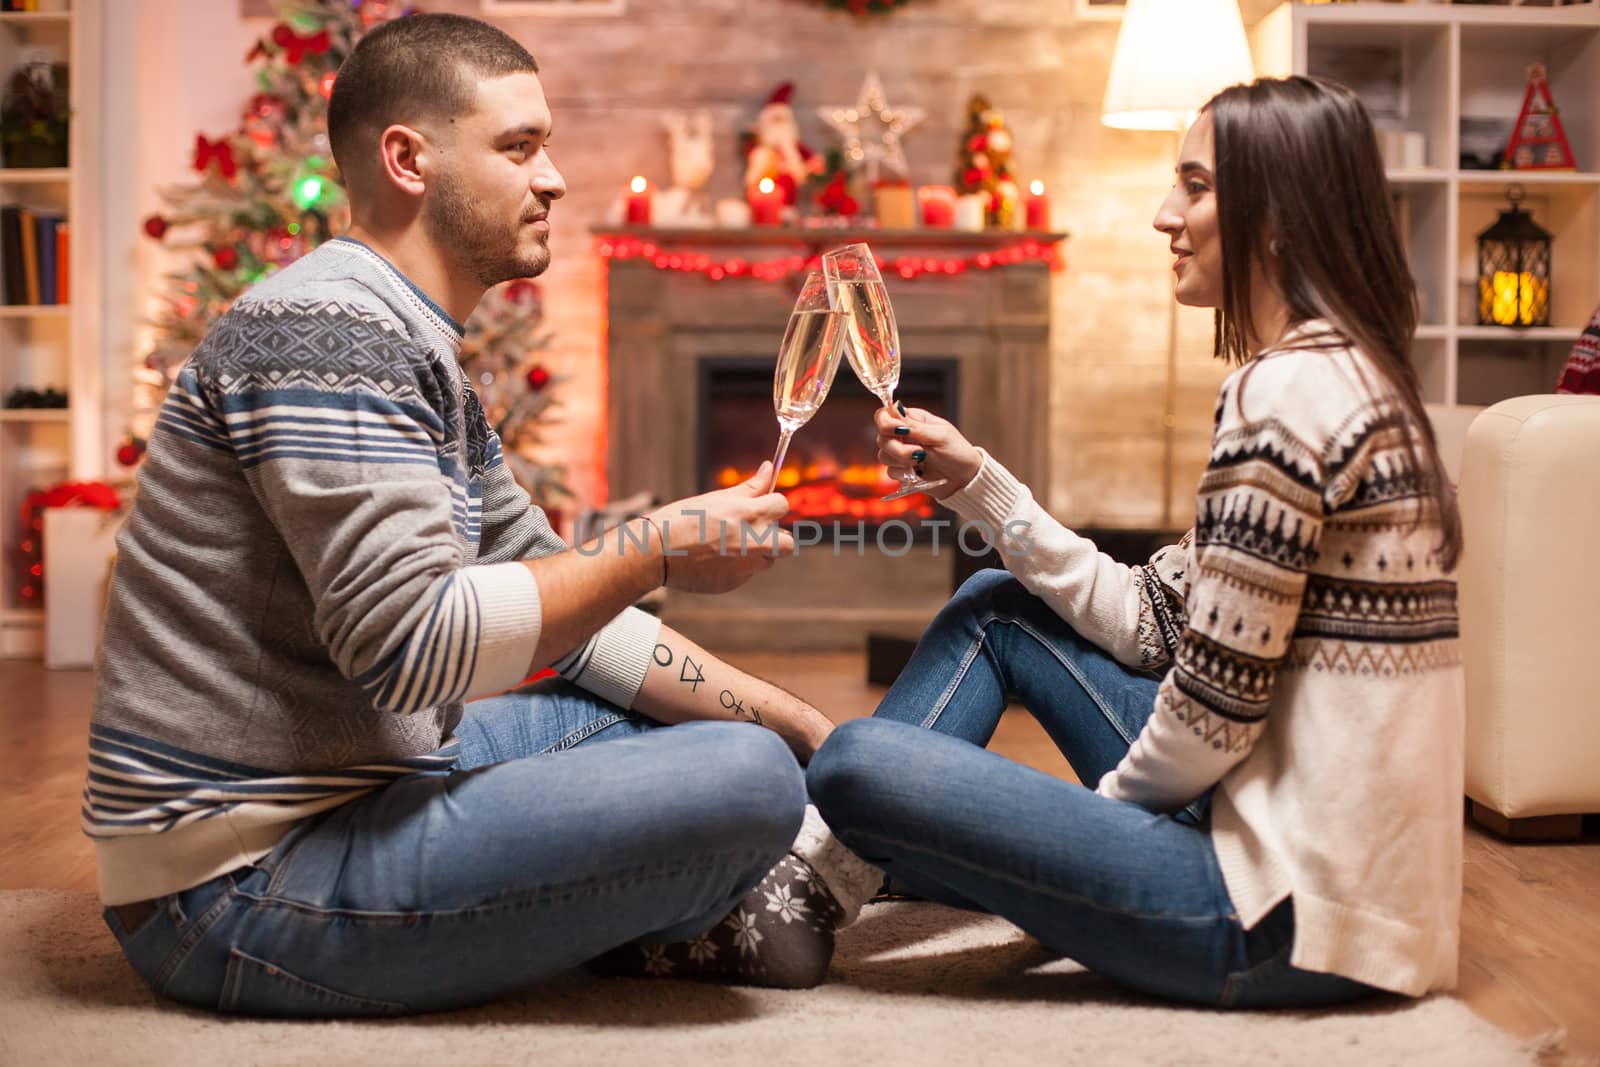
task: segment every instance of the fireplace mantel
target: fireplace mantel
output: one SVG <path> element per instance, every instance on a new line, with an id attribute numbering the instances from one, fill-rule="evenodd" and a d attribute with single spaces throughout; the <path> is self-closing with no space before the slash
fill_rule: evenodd
<path id="1" fill-rule="evenodd" d="M 776 357 L 800 277 L 771 281 L 740 275 L 714 280 L 701 272 L 659 268 L 651 258 L 632 256 L 608 260 L 607 475 L 613 498 L 645 491 L 666 501 L 704 493 L 696 456 L 700 361 Z M 887 274 L 906 363 L 934 358 L 956 367 L 955 421 L 1029 485 L 1048 485 L 1050 265 L 1035 257 L 952 273 L 928 272 L 909 279 Z M 774 568 L 734 594 L 669 605 L 668 622 L 713 648 L 860 648 L 867 632 L 918 633 L 949 595 L 953 556 L 931 559 L 921 547 L 902 559 L 808 554 Z M 656 255 L 709 256 L 714 261 L 768 262 L 799 254 L 809 258 L 832 246 L 866 239 L 886 261 L 909 255 L 944 261 L 1026 245 L 1055 246 L 1065 235 L 1048 233 L 804 229 L 680 230 L 609 228 L 595 232 L 601 246 L 625 239 L 653 244 Z"/>
<path id="2" fill-rule="evenodd" d="M 645 257 L 609 260 L 608 295 L 607 469 L 609 492 L 615 498 L 646 490 L 668 500 L 701 492 L 686 421 L 695 417 L 695 362 L 704 357 L 776 355 L 800 277 L 775 282 L 742 276 L 714 280 L 696 272 L 661 269 Z M 924 357 L 956 360 L 961 370 L 957 409 L 963 430 L 990 448 L 1030 485 L 1048 485 L 1047 413 L 1050 298 L 1048 264 L 1034 258 L 951 275 L 927 273 L 910 280 L 887 275 L 907 362 Z M 785 250 L 809 258 L 829 247 L 865 239 L 886 260 L 912 254 L 925 258 L 966 257 L 1033 244 L 1043 248 L 1060 243 L 1067 235 L 1051 232 L 908 230 L 756 227 L 735 230 L 616 227 L 595 230 L 597 241 L 638 240 L 653 244 L 660 255 L 701 256 L 757 262 L 780 258 Z"/>

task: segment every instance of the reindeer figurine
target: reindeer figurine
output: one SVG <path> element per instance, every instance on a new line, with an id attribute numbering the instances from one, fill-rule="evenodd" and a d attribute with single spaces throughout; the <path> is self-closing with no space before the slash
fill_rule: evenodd
<path id="1" fill-rule="evenodd" d="M 668 112 L 662 120 L 669 137 L 672 187 L 657 195 L 654 205 L 657 225 L 696 227 L 711 225 L 711 215 L 706 190 L 713 168 L 712 114 L 703 109 L 687 112 Z"/>

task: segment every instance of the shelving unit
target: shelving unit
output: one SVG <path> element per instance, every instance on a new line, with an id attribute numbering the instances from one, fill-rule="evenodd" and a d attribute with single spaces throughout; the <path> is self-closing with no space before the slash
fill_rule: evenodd
<path id="1" fill-rule="evenodd" d="M 1512 396 L 1553 391 L 1568 352 L 1600 300 L 1600 4 L 1557 7 L 1371 3 L 1299 5 L 1284 3 L 1259 22 L 1250 35 L 1258 74 L 1310 73 L 1344 82 L 1359 92 L 1380 127 L 1424 136 L 1426 165 L 1388 170 L 1422 306 L 1422 321 L 1413 350 L 1426 401 L 1445 404 L 1488 404 Z M 1542 328 L 1480 327 L 1476 315 L 1476 238 L 1506 204 L 1505 191 L 1514 182 L 1525 189 L 1524 209 L 1552 235 L 1551 326 Z M 1462 170 L 1459 161 L 1464 144 L 1492 137 L 1496 121 L 1502 148 L 1519 113 L 1531 63 L 1545 64 L 1552 94 L 1579 169 L 1575 171 Z"/>
<path id="2" fill-rule="evenodd" d="M 0 14 L 0 76 L 8 79 L 19 64 L 36 55 L 69 66 L 71 114 L 67 168 L 0 168 L 0 202 L 63 214 L 71 224 L 69 305 L 0 306 L 0 398 L 19 386 L 65 389 L 71 402 L 67 409 L 0 409 L 0 657 L 38 656 L 43 649 L 43 609 L 23 596 L 19 545 L 27 532 L 20 529 L 20 507 L 28 492 L 67 479 L 99 476 L 103 460 L 100 426 L 101 378 L 98 372 L 100 307 L 99 268 L 93 253 L 99 218 L 98 131 L 101 0 L 72 0 L 69 11 Z"/>

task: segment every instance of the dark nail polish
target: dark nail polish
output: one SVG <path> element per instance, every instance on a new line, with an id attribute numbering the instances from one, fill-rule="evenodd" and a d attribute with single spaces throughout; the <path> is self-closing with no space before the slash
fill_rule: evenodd
<path id="1" fill-rule="evenodd" d="M 913 467 L 916 477 L 920 479 L 925 477 L 925 472 L 922 466 L 920 464 Z"/>
<path id="2" fill-rule="evenodd" d="M 927 458 L 926 450 L 918 449 L 913 452 L 912 457 L 915 462 L 920 463 Z"/>
<path id="3" fill-rule="evenodd" d="M 910 431 L 908 426 L 899 426 L 894 428 L 894 433 L 897 435 L 904 436 L 909 435 Z"/>
<path id="4" fill-rule="evenodd" d="M 902 415 L 907 414 L 907 410 L 903 402 L 904 401 L 897 401 L 896 404 L 898 412 Z"/>

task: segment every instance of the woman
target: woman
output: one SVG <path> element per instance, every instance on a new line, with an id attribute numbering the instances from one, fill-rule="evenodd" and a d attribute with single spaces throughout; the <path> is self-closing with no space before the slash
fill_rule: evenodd
<path id="1" fill-rule="evenodd" d="M 873 718 L 843 724 L 809 765 L 809 793 L 842 842 L 924 896 L 978 906 L 1008 918 L 1049 946 L 1118 982 L 1160 996 L 1223 1006 L 1318 1005 L 1386 991 L 1415 995 L 1454 984 L 1457 960 L 1462 799 L 1462 705 L 1453 568 L 1460 549 L 1459 522 L 1408 360 L 1416 303 L 1369 117 L 1350 90 L 1297 76 L 1229 88 L 1211 100 L 1183 141 L 1175 184 L 1153 223 L 1171 241 L 1180 303 L 1217 308 L 1217 355 L 1241 366 L 1221 386 L 1209 465 L 1198 488 L 1196 529 L 1140 567 L 1120 566 L 1050 518 L 1021 483 L 945 421 L 921 411 L 879 415 L 881 460 L 949 480 L 945 505 L 996 530 L 1027 530 L 997 546 L 1007 565 L 969 580 L 935 621 Z M 1029 707 L 1086 784 L 1066 783 L 983 751 L 1010 696 Z"/>

